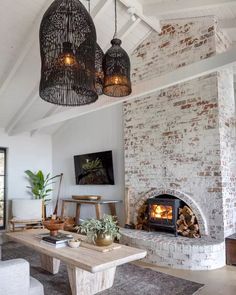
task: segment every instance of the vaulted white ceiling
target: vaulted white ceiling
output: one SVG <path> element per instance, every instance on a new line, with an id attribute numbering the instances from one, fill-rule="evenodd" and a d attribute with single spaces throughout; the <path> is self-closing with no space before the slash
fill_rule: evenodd
<path id="1" fill-rule="evenodd" d="M 65 112 L 68 108 L 55 106 L 45 102 L 40 99 L 38 93 L 38 88 L 40 76 L 40 60 L 38 35 L 40 22 L 43 14 L 46 10 L 53 0 L 1 0 L 0 21 L 0 35 L 1 39 L 0 50 L 0 128 L 5 128 L 8 133 L 13 134 L 15 129 L 24 131 L 24 126 L 30 125 L 34 122 L 43 118 L 49 117 L 61 112 Z M 160 26 L 159 20 L 206 15 L 216 15 L 221 21 L 222 26 L 234 41 L 236 41 L 236 1 L 222 0 L 118 0 L 118 6 L 119 36 L 123 42 L 123 47 L 130 53 L 154 30 L 158 30 Z M 93 17 L 97 31 L 97 36 L 98 42 L 103 49 L 107 50 L 114 31 L 114 0 L 91 0 L 91 13 Z M 51 127 L 40 131 L 52 133 L 60 127 L 61 123 L 49 120 L 47 124 Z M 106 98 L 102 97 L 98 103 L 90 106 L 90 108 L 97 108 L 102 107 L 111 101 L 111 98 Z M 136 21 L 131 20 L 128 10 L 129 7 L 135 7 Z M 81 108 L 75 108 L 75 112 L 81 113 Z M 31 131 L 33 135 L 37 130 L 32 127 Z M 83 4 L 87 7 L 87 0 L 82 0 Z"/>

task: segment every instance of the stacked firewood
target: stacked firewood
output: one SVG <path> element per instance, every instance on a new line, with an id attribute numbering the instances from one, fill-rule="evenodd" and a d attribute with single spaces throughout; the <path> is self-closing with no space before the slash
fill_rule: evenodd
<path id="1" fill-rule="evenodd" d="M 185 207 L 179 209 L 179 218 L 177 222 L 177 232 L 182 235 L 186 237 L 194 238 L 198 238 L 200 237 L 199 226 L 195 215 L 191 209 L 187 206 L 183 206 Z"/>
<path id="2" fill-rule="evenodd" d="M 137 219 L 137 223 L 135 227 L 135 228 L 139 230 L 148 230 L 149 228 L 147 227 L 148 221 L 148 211 L 147 213 L 148 206 L 146 202 L 139 208 L 138 213 Z"/>

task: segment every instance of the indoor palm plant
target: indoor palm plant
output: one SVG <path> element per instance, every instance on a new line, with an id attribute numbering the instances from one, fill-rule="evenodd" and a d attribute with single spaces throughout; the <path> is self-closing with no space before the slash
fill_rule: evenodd
<path id="1" fill-rule="evenodd" d="M 50 194 L 52 190 L 51 188 L 50 188 L 53 183 L 52 180 L 60 176 L 61 175 L 55 175 L 57 176 L 50 177 L 50 174 L 47 174 L 46 177 L 40 169 L 37 173 L 33 173 L 33 172 L 29 170 L 25 171 L 25 172 L 28 177 L 29 183 L 30 181 L 30 186 L 27 186 L 31 191 L 32 194 L 35 199 L 44 199 L 42 200 L 47 201 L 51 200 L 47 198 Z"/>
<path id="2" fill-rule="evenodd" d="M 84 233 L 86 234 L 89 239 L 93 241 L 96 245 L 101 246 L 107 246 L 113 243 L 114 238 L 120 239 L 119 227 L 117 226 L 117 222 L 113 216 L 109 215 L 104 215 L 102 219 L 89 219 L 84 221 L 79 228 L 79 232 Z"/>

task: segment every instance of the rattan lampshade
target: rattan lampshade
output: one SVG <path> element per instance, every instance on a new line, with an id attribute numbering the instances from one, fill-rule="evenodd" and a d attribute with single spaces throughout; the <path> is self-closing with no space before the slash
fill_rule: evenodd
<path id="1" fill-rule="evenodd" d="M 41 69 L 40 96 L 45 101 L 55 104 L 67 106 L 76 106 L 88 104 L 96 101 L 98 97 L 95 88 L 95 60 L 96 38 L 96 30 L 92 18 L 83 5 L 79 0 L 55 0 L 48 9 L 44 15 L 40 27 L 40 48 L 42 65 Z"/>
<path id="2" fill-rule="evenodd" d="M 130 60 L 128 55 L 125 50 L 121 46 L 121 40 L 116 38 L 111 41 L 112 46 L 106 53 L 103 60 L 104 82 L 103 93 L 108 96 L 119 97 L 128 96 L 132 91 L 131 87 L 130 74 Z"/>
<path id="3" fill-rule="evenodd" d="M 102 50 L 98 44 L 96 44 L 95 62 L 95 88 L 98 95 L 102 95 L 103 93 L 104 75 L 103 68 L 103 64 L 102 66 L 104 54 Z"/>
<path id="4" fill-rule="evenodd" d="M 106 52 L 103 60 L 104 82 L 103 93 L 108 96 L 117 97 L 121 97 L 128 96 L 132 91 L 131 87 L 130 72 L 130 60 L 128 55 L 125 50 L 121 46 L 121 40 L 117 38 L 117 0 L 115 0 L 115 33 L 113 38 L 111 42 L 111 48 Z"/>

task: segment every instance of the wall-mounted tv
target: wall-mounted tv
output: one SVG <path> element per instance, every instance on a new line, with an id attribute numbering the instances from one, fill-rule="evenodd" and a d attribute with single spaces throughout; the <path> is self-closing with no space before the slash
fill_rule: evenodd
<path id="1" fill-rule="evenodd" d="M 78 185 L 114 185 L 113 161 L 112 158 L 112 151 L 106 151 L 102 152 L 88 154 L 78 155 L 74 156 L 75 171 L 76 183 Z"/>

